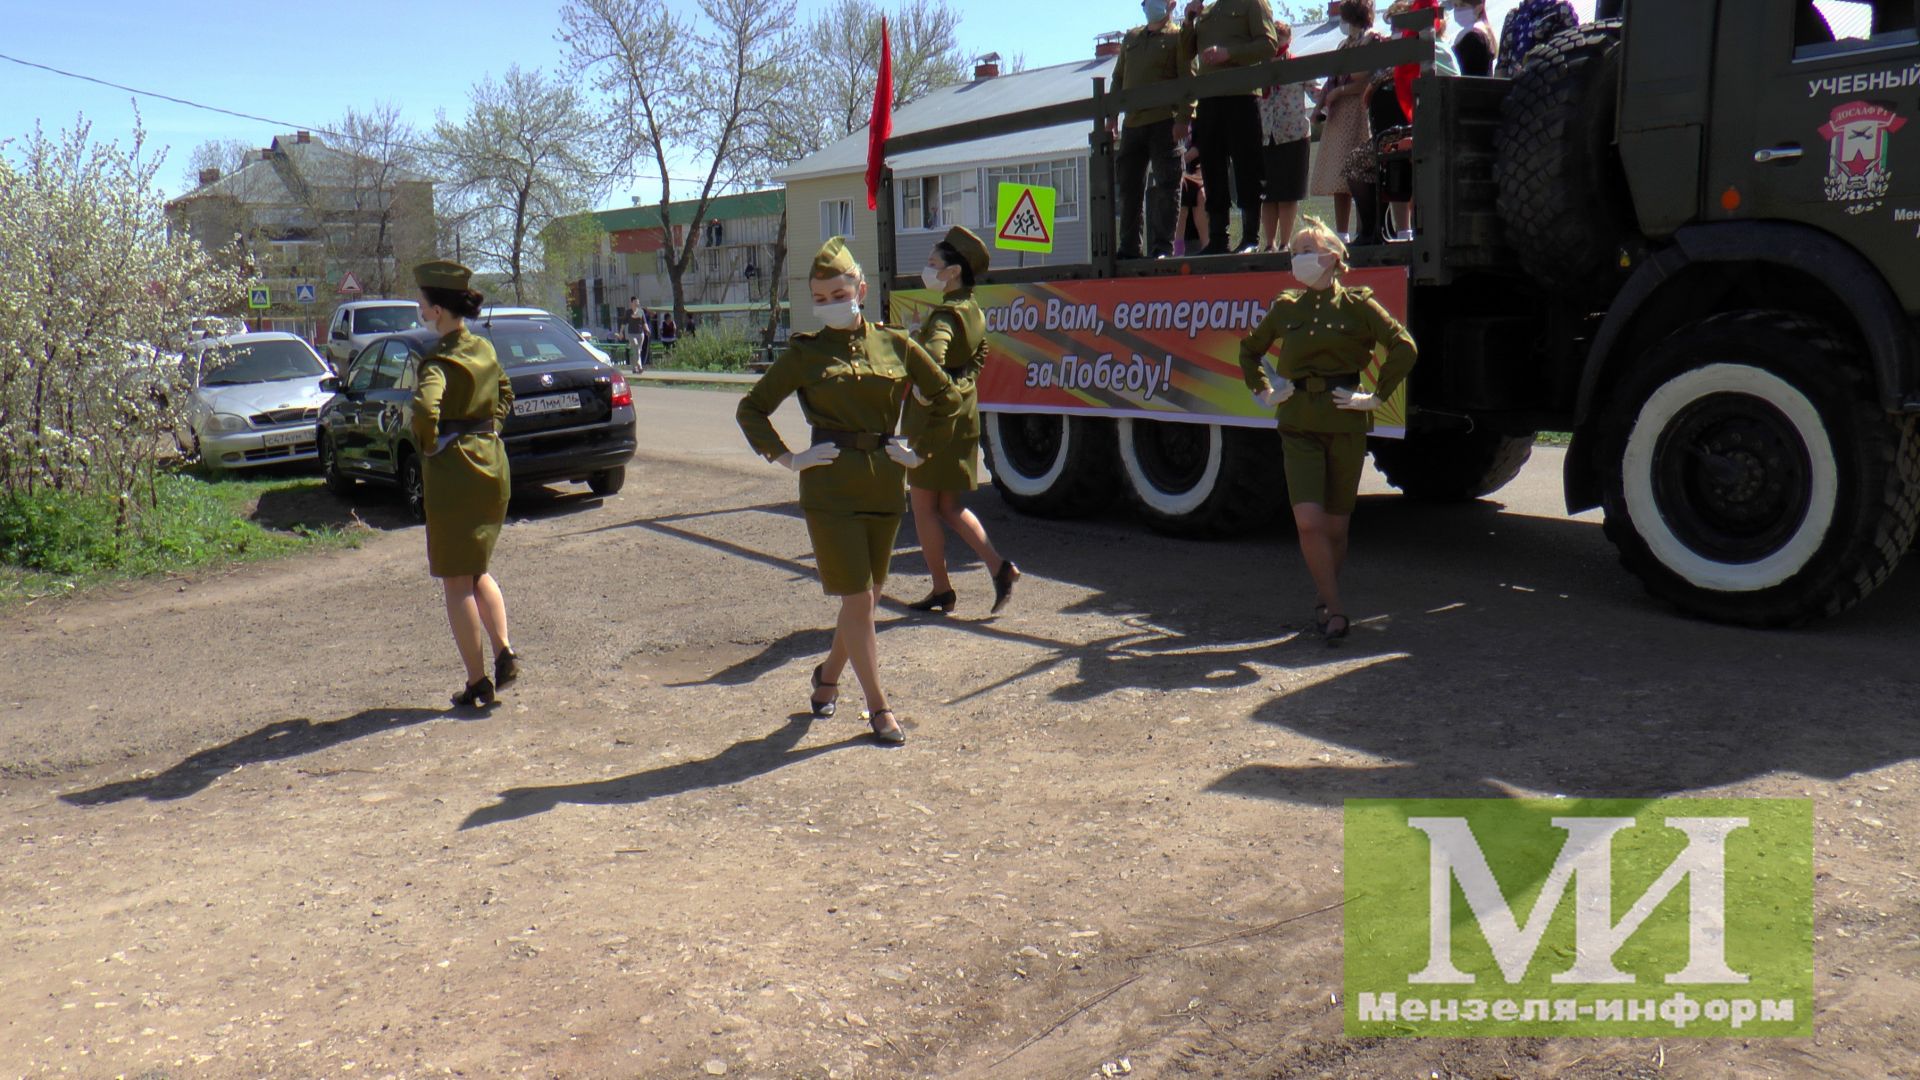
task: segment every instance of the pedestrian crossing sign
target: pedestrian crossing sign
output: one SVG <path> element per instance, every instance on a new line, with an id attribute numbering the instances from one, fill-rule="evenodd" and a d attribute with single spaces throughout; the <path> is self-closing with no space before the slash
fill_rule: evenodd
<path id="1" fill-rule="evenodd" d="M 296 303 L 309 304 L 316 302 L 316 287 L 309 283 L 295 284 L 294 290 Z"/>
<path id="2" fill-rule="evenodd" d="M 257 286 L 249 288 L 249 308 L 254 309 L 265 309 L 271 306 L 270 288 L 263 286 Z"/>
<path id="3" fill-rule="evenodd" d="M 1053 250 L 1054 221 L 1057 193 L 1055 188 L 1015 183 L 1000 183 L 997 192 L 997 219 L 995 243 L 1000 249 L 1026 252 L 1049 253 Z"/>

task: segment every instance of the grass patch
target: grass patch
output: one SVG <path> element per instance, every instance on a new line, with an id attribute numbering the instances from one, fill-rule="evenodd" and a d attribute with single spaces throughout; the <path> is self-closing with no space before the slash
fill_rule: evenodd
<path id="1" fill-rule="evenodd" d="M 654 349 L 654 363 L 648 365 L 660 370 L 735 373 L 746 372 L 761 353 L 757 338 L 731 329 L 716 329 L 679 338 L 670 349 Z"/>
<path id="2" fill-rule="evenodd" d="M 283 529 L 264 526 L 253 518 L 254 508 L 264 496 L 320 490 L 318 478 L 205 479 L 189 474 L 166 474 L 158 482 L 158 506 L 141 510 L 124 530 L 115 531 L 115 502 L 106 496 L 53 492 L 0 496 L 0 596 L 0 603 L 60 594 L 101 583 L 285 556 L 309 550 L 356 546 L 354 533 L 337 527 L 296 525 Z"/>
<path id="3" fill-rule="evenodd" d="M 1535 433 L 1535 445 L 1566 447 L 1570 445 L 1572 440 L 1572 434 L 1565 432 L 1556 432 L 1545 431 Z"/>

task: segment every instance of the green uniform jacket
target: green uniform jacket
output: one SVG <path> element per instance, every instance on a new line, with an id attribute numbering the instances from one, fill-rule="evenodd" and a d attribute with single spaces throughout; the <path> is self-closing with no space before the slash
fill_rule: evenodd
<path id="1" fill-rule="evenodd" d="M 865 321 L 853 330 L 826 329 L 816 333 L 798 333 L 738 406 L 736 418 L 751 447 L 770 461 L 789 451 L 771 423 L 771 415 L 788 396 L 798 393 L 804 418 L 813 426 L 837 431 L 893 434 L 910 383 L 931 401 L 930 415 L 945 420 L 961 408 L 961 396 L 940 366 L 903 331 Z M 905 507 L 905 470 L 882 451 L 843 448 L 833 463 L 799 472 L 800 504 L 807 511 L 903 514 Z M 939 450 L 950 427 L 936 424 L 909 445 L 924 458 Z"/>
<path id="2" fill-rule="evenodd" d="M 1180 28 L 1169 19 L 1158 29 L 1145 25 L 1133 28 L 1124 37 L 1110 80 L 1113 91 L 1139 88 L 1189 77 L 1193 74 L 1194 57 Z M 1195 115 L 1195 99 L 1189 96 L 1175 106 L 1164 106 L 1128 111 L 1124 127 L 1133 128 L 1171 119 L 1190 122 Z"/>
<path id="3" fill-rule="evenodd" d="M 1376 344 L 1387 349 L 1374 392 L 1384 401 L 1403 382 L 1418 356 L 1416 346 L 1406 329 L 1374 299 L 1370 289 L 1335 286 L 1324 290 L 1291 290 L 1278 297 L 1263 320 L 1240 344 L 1239 359 L 1247 387 L 1258 392 L 1272 387 L 1261 367 L 1261 358 L 1278 345 L 1276 372 L 1297 384 L 1291 397 L 1277 407 L 1279 426 L 1300 431 L 1337 433 L 1366 432 L 1372 428 L 1370 412 L 1336 409 L 1330 389 L 1312 390 L 1300 383 L 1314 376 L 1352 376 L 1364 371 L 1373 360 Z"/>
<path id="4" fill-rule="evenodd" d="M 1267 0 L 1214 0 L 1196 17 L 1182 22 L 1181 40 L 1200 75 L 1227 68 L 1251 66 L 1275 59 L 1278 47 L 1278 34 Z M 1199 59 L 1206 49 L 1215 45 L 1225 49 L 1229 58 L 1224 66 L 1209 65 Z M 1259 90 L 1248 92 L 1257 97 Z"/>
<path id="5" fill-rule="evenodd" d="M 947 294 L 943 303 L 932 308 L 914 337 L 931 359 L 945 370 L 960 398 L 959 409 L 947 418 L 935 417 L 933 407 L 908 400 L 900 431 L 916 443 L 924 439 L 938 447 L 923 465 L 909 472 L 909 486 L 931 490 L 965 492 L 978 487 L 977 464 L 980 425 L 977 407 L 977 381 L 987 359 L 985 315 L 973 299 L 971 288 Z"/>
<path id="6" fill-rule="evenodd" d="M 463 434 L 434 454 L 440 421 L 490 421 L 497 427 L 510 414 L 513 397 L 511 384 L 498 362 L 492 344 L 462 327 L 442 337 L 419 365 L 411 422 L 414 445 L 423 455 L 423 476 L 430 570 L 437 577 L 478 575 L 487 571 L 491 553 L 503 523 L 510 494 L 509 464 L 504 443 L 497 434 Z"/>

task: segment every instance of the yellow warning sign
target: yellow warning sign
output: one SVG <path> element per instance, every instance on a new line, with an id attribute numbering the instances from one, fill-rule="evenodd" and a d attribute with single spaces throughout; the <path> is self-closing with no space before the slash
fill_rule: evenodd
<path id="1" fill-rule="evenodd" d="M 995 237 L 996 246 L 1006 250 L 1045 253 L 1053 251 L 1054 220 L 1057 192 L 1051 187 L 1009 183 L 1000 183 L 997 194 L 997 223 Z"/>

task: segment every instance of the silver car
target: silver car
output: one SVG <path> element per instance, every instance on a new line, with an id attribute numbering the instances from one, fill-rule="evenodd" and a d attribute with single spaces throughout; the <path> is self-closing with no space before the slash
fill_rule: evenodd
<path id="1" fill-rule="evenodd" d="M 217 470 L 316 460 L 317 418 L 320 406 L 333 396 L 319 385 L 331 372 L 309 343 L 290 333 L 262 332 L 197 341 L 188 348 L 187 361 L 194 388 L 188 411 L 195 451 L 204 465 Z"/>
<path id="2" fill-rule="evenodd" d="M 363 300 L 341 304 L 335 311 L 329 323 L 326 346 L 328 360 L 336 370 L 343 370 L 348 362 L 373 339 L 388 334 L 410 330 L 421 325 L 418 303 L 411 300 Z"/>

